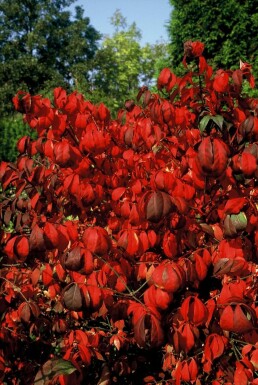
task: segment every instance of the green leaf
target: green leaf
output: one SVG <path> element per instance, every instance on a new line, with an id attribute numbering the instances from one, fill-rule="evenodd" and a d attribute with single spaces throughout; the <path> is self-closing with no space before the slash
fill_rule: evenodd
<path id="1" fill-rule="evenodd" d="M 60 358 L 61 359 L 49 360 L 47 361 L 38 372 L 35 378 L 34 383 L 34 384 L 39 385 L 47 385 L 48 382 L 55 377 L 59 375 L 68 375 L 74 372 L 76 369 L 71 362 Z"/>
<path id="2" fill-rule="evenodd" d="M 243 212 L 238 213 L 240 214 L 232 214 L 230 217 L 232 224 L 235 226 L 236 230 L 244 230 L 246 228 L 247 224 L 247 218 L 245 213 Z"/>
<path id="3" fill-rule="evenodd" d="M 212 116 L 210 115 L 205 115 L 201 120 L 199 124 L 200 131 L 203 132 L 205 131 L 210 121 L 213 121 L 216 125 L 217 126 L 221 129 L 222 129 L 224 120 L 223 116 L 219 115 Z"/>
<path id="4" fill-rule="evenodd" d="M 204 132 L 208 124 L 211 119 L 211 116 L 209 115 L 205 115 L 201 120 L 199 124 L 199 127 L 201 132 Z"/>
<path id="5" fill-rule="evenodd" d="M 212 116 L 211 119 L 220 129 L 222 129 L 224 120 L 223 116 L 219 115 L 214 115 L 216 116 Z"/>

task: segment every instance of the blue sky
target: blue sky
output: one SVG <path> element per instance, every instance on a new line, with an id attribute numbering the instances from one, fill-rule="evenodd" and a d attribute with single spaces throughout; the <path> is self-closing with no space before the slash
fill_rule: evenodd
<path id="1" fill-rule="evenodd" d="M 142 35 L 141 44 L 150 43 L 152 44 L 159 40 L 167 41 L 168 37 L 165 25 L 169 21 L 170 13 L 172 8 L 169 3 L 169 0 L 78 0 L 72 5 L 71 10 L 77 5 L 81 5 L 85 11 L 84 15 L 89 17 L 92 25 L 103 34 L 113 35 L 114 30 L 110 23 L 110 18 L 118 8 L 124 17 L 126 17 L 128 25 L 134 22 L 141 31 Z"/>

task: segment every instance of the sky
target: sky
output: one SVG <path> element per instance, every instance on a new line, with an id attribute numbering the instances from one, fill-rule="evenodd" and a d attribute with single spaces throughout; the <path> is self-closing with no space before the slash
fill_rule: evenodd
<path id="1" fill-rule="evenodd" d="M 78 5 L 82 6 L 84 10 L 84 15 L 90 18 L 91 25 L 97 30 L 103 34 L 112 35 L 114 31 L 114 27 L 110 24 L 110 18 L 118 8 L 124 17 L 126 17 L 128 25 L 132 24 L 134 21 L 140 30 L 142 35 L 141 41 L 141 45 L 145 45 L 147 43 L 153 44 L 159 41 L 167 41 L 168 37 L 165 25 L 169 22 L 170 13 L 172 8 L 168 0 L 77 0 L 71 7 L 72 10 Z"/>

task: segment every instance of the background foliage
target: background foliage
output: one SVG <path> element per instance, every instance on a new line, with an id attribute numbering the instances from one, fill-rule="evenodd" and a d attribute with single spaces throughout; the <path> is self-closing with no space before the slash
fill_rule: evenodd
<path id="1" fill-rule="evenodd" d="M 9 116 L 5 116 L 0 119 L 0 133 L 1 131 L 0 140 L 0 159 L 13 162 L 17 158 L 18 152 L 16 148 L 17 138 L 22 137 L 20 136 L 31 134 L 31 131 L 28 126 L 24 124 L 22 118 L 20 114 L 12 114 Z"/>
<path id="2" fill-rule="evenodd" d="M 76 7 L 75 16 L 66 8 L 76 1 L 50 1 L 45 0 L 29 1 L 12 1 L 0 0 L 0 59 L 1 63 L 0 72 L 0 113 L 5 116 L 0 122 L 0 129 L 2 133 L 2 143 L 3 147 L 0 154 L 1 159 L 13 160 L 16 154 L 15 143 L 17 139 L 17 132 L 27 134 L 20 118 L 15 120 L 15 130 L 12 117 L 13 109 L 11 100 L 14 94 L 20 89 L 35 94 L 39 93 L 46 96 L 50 96 L 50 90 L 58 85 L 67 90 L 78 90 L 95 103 L 104 102 L 110 108 L 113 115 L 118 108 L 123 107 L 124 100 L 132 98 L 136 93 L 140 84 L 153 85 L 156 77 L 167 59 L 167 46 L 163 41 L 153 45 L 140 46 L 141 35 L 135 23 L 129 26 L 120 11 L 116 11 L 111 20 L 114 30 L 114 35 L 101 37 L 100 33 L 91 25 L 88 17 L 84 17 L 83 7 Z M 7 144 L 5 138 L 10 138 Z"/>
<path id="3" fill-rule="evenodd" d="M 258 33 L 258 0 L 205 0 L 201 2 L 201 7 L 199 0 L 192 0 L 188 1 L 180 0 L 170 0 L 170 3 L 173 8 L 169 22 L 168 29 L 170 44 L 170 52 L 174 69 L 180 64 L 182 48 L 185 41 L 190 40 L 201 40 L 205 45 L 205 52 L 207 59 L 212 59 L 212 63 L 216 66 L 227 68 L 237 68 L 240 60 L 252 63 L 256 74 L 258 73 L 258 56 L 257 58 L 258 45 L 256 37 Z"/>
<path id="4" fill-rule="evenodd" d="M 70 12 L 64 9 L 75 1 L 54 1 L 42 0 L 34 1 L 30 0 L 14 1 L 10 2 L 4 0 L 0 2 L 0 54 L 1 64 L 0 77 L 1 81 L 0 90 L 1 113 L 13 110 L 11 103 L 11 98 L 20 89 L 34 93 L 51 90 L 53 85 L 60 84 L 68 88 L 72 86 L 79 66 L 81 71 L 87 77 L 88 67 L 88 61 L 94 57 L 100 35 L 90 24 L 89 18 L 83 16 L 83 11 L 82 7 L 76 7 L 76 13 L 72 19 Z"/>
<path id="5" fill-rule="evenodd" d="M 128 25 L 125 17 L 117 10 L 111 19 L 111 23 L 115 30 L 113 36 L 105 36 L 93 60 L 92 73 L 90 81 L 91 93 L 87 93 L 88 83 L 82 91 L 94 102 L 105 101 L 106 105 L 111 108 L 112 112 L 116 112 L 118 108 L 122 108 L 126 99 L 134 98 L 140 85 L 152 86 L 154 83 L 154 77 L 157 76 L 160 69 L 159 60 L 166 57 L 167 51 L 167 47 L 165 43 L 160 42 L 153 45 L 147 44 L 143 46 L 140 45 L 141 34 L 135 23 Z"/>

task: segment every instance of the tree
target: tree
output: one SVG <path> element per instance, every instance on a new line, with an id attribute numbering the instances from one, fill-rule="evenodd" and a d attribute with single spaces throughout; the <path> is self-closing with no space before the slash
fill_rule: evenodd
<path id="1" fill-rule="evenodd" d="M 0 76 L 0 99 L 2 112 L 12 109 L 10 102 L 14 94 L 21 88 L 34 94 L 40 91 L 50 89 L 54 85 L 59 84 L 69 88 L 75 81 L 78 71 L 82 72 L 86 77 L 89 69 L 89 62 L 94 56 L 100 35 L 91 25 L 88 17 L 84 17 L 82 8 L 77 6 L 74 18 L 65 8 L 72 4 L 75 0 L 57 0 L 53 1 L 43 0 L 26 0 L 16 1 L 0 0 L 0 59 L 1 63 Z"/>
<path id="2" fill-rule="evenodd" d="M 257 74 L 258 72 L 258 45 L 256 37 L 258 33 L 258 0 L 203 0 L 201 3 L 197 0 L 169 0 L 173 8 L 168 28 L 168 30 L 171 42 L 170 46 L 173 65 L 178 66 L 182 59 L 182 48 L 185 41 L 190 40 L 199 40 L 205 43 L 206 48 L 205 53 L 208 59 L 213 59 L 214 65 L 225 67 L 235 67 L 239 64 L 239 60 L 251 62 Z"/>
<path id="3" fill-rule="evenodd" d="M 94 90 L 101 90 L 101 93 L 107 96 L 116 108 L 120 105 L 121 100 L 125 97 L 131 97 L 134 90 L 139 86 L 139 75 L 141 71 L 141 52 L 140 41 L 141 35 L 135 23 L 129 26 L 127 24 L 126 20 L 118 10 L 117 10 L 111 19 L 111 23 L 115 29 L 114 35 L 105 37 L 99 50 L 96 55 L 94 65 L 94 70 L 92 78 Z"/>
<path id="4" fill-rule="evenodd" d="M 148 86 L 152 88 L 156 86 L 156 82 L 159 75 L 162 69 L 171 65 L 171 61 L 169 53 L 168 44 L 164 41 L 161 40 L 156 42 L 155 44 L 147 44 L 142 47 L 142 66 L 141 70 L 142 72 L 140 76 L 141 78 L 141 83 Z"/>
<path id="5" fill-rule="evenodd" d="M 88 96 L 95 102 L 102 100 L 113 110 L 122 106 L 121 101 L 132 98 L 141 84 L 149 85 L 153 84 L 154 76 L 156 72 L 156 63 L 161 56 L 165 55 L 166 47 L 165 43 L 158 43 L 153 45 L 147 44 L 142 47 L 140 43 L 141 34 L 135 23 L 128 25 L 125 18 L 118 9 L 111 18 L 111 23 L 115 30 L 112 36 L 106 36 L 103 40 L 100 48 L 96 54 L 94 61 L 90 87 L 92 94 Z M 83 92 L 87 91 L 88 83 L 82 89 Z"/>

